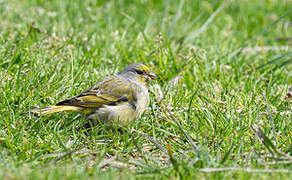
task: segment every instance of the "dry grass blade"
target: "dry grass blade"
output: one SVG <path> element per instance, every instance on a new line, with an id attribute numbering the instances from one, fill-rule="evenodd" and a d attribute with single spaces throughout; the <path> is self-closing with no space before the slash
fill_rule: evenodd
<path id="1" fill-rule="evenodd" d="M 60 153 L 61 156 L 48 162 L 48 165 L 52 165 L 56 163 L 58 161 L 68 156 L 72 158 L 72 154 L 79 154 L 77 153 L 80 149 L 81 148 L 77 149 L 76 149 L 62 153 L 61 155 Z"/>
<path id="2" fill-rule="evenodd" d="M 252 53 L 256 53 L 264 51 L 266 52 L 269 51 L 287 51 L 289 50 L 289 46 L 256 46 L 254 47 L 247 47 L 242 49 L 241 52 L 244 54 Z"/>
<path id="3" fill-rule="evenodd" d="M 176 76 L 169 81 L 168 84 L 169 88 L 175 87 L 178 83 L 179 81 L 182 77 L 182 75 L 178 75 Z"/>
<path id="4" fill-rule="evenodd" d="M 276 156 L 261 156 L 266 159 L 271 159 L 279 161 L 288 161 L 292 160 L 292 157 L 290 156 L 274 157 Z"/>
<path id="5" fill-rule="evenodd" d="M 146 137 L 146 139 L 153 143 L 156 147 L 166 154 L 168 154 L 168 150 L 161 145 L 151 137 L 145 133 L 141 132 L 142 131 L 132 130 Z"/>
<path id="6" fill-rule="evenodd" d="M 292 171 L 288 169 L 259 169 L 243 168 L 234 168 L 230 167 L 232 168 L 206 168 L 198 170 L 201 172 L 210 173 L 211 173 L 227 171 L 236 171 L 250 173 L 292 173 Z"/>
<path id="7" fill-rule="evenodd" d="M 286 161 L 277 161 L 271 162 L 261 163 L 264 165 L 273 165 L 286 164 L 292 164 L 292 160 L 288 160 Z"/>
<path id="8" fill-rule="evenodd" d="M 115 157 L 113 157 L 109 159 L 105 159 L 100 162 L 97 167 L 98 169 L 102 169 L 103 170 L 107 169 L 107 167 L 115 167 L 119 168 L 124 167 L 129 167 L 127 166 L 129 165 L 122 162 L 114 160 L 117 158 Z"/>

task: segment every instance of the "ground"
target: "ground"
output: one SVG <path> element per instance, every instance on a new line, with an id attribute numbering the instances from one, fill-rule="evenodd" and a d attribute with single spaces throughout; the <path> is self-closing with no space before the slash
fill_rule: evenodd
<path id="1" fill-rule="evenodd" d="M 289 87 L 292 83 L 291 59 L 292 29 L 292 2 L 287 0 L 259 0 L 224 1 L 206 0 L 157 1 L 153 0 L 133 1 L 124 0 L 114 1 L 74 0 L 76 1 L 42 0 L 0 0 L 0 82 L 0 179 L 130 179 L 145 178 L 167 179 L 292 179 L 292 173 L 292 110 L 291 99 L 292 93 Z M 127 65 L 135 62 L 144 63 L 159 76 L 149 87 L 151 99 L 150 106 L 140 119 L 117 131 L 118 126 L 110 130 L 99 125 L 89 130 L 82 128 L 87 121 L 84 116 L 77 114 L 59 113 L 47 116 L 37 117 L 29 112 L 32 108 L 51 105 L 77 94 L 104 77 L 118 72 Z"/>

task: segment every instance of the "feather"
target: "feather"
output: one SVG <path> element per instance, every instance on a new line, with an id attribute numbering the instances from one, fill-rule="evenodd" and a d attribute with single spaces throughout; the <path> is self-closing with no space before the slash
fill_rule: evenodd
<path id="1" fill-rule="evenodd" d="M 48 106 L 50 107 L 40 108 L 39 108 L 31 110 L 32 113 L 35 113 L 39 115 L 45 115 L 54 113 L 63 111 L 72 112 L 82 112 L 87 113 L 85 112 L 84 112 L 84 108 L 80 107 L 70 106 Z"/>

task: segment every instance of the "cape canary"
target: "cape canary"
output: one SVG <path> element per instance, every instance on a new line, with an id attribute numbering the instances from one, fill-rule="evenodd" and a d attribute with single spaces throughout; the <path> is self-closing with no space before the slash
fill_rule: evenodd
<path id="1" fill-rule="evenodd" d="M 141 116 L 148 106 L 149 102 L 149 96 L 147 86 L 150 80 L 155 78 L 157 76 L 150 71 L 148 67 L 142 64 L 130 64 L 119 73 L 108 77 L 98 82 L 93 86 L 74 97 L 60 102 L 55 105 L 43 108 L 33 109 L 31 112 L 43 115 L 64 111 L 71 112 L 79 112 L 87 115 L 88 118 L 94 120 L 99 120 L 107 122 L 119 121 L 124 124 Z"/>

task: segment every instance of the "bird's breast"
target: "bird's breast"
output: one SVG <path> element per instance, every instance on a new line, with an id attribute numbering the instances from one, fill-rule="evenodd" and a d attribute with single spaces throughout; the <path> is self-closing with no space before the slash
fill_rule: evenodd
<path id="1" fill-rule="evenodd" d="M 116 105 L 104 105 L 96 110 L 95 111 L 95 112 L 88 116 L 90 120 L 91 119 L 99 121 L 103 121 L 109 123 L 117 123 L 123 125 L 124 125 L 128 122 L 136 119 L 140 117 L 147 108 L 149 104 L 149 95 L 148 90 L 145 86 L 138 84 L 137 85 L 134 91 L 134 100 L 130 101 L 123 102 Z"/>
<path id="2" fill-rule="evenodd" d="M 140 87 L 140 92 L 139 92 L 135 95 L 137 96 L 136 105 L 137 117 L 141 116 L 148 106 L 149 104 L 149 95 L 148 90 L 147 88 L 143 86 L 144 87 Z"/>

